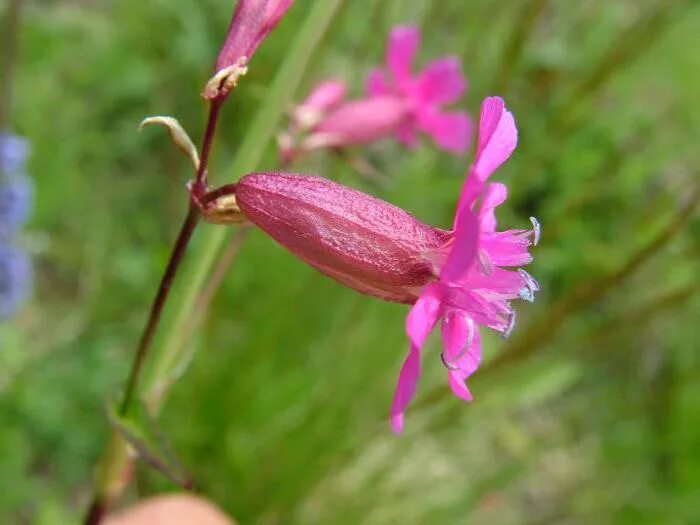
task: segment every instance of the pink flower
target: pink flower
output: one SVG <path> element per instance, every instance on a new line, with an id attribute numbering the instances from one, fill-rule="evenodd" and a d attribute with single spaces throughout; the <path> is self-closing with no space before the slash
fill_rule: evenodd
<path id="1" fill-rule="evenodd" d="M 308 141 L 301 147 L 297 142 L 300 136 L 305 135 L 325 118 L 327 114 L 342 103 L 347 91 L 347 86 L 341 79 L 329 79 L 318 84 L 311 92 L 304 101 L 292 111 L 289 129 L 278 136 L 278 140 L 282 163 L 287 164 L 293 161 L 303 152 L 303 148 L 312 149 L 322 144 L 323 140 Z"/>
<path id="2" fill-rule="evenodd" d="M 509 301 L 518 298 L 532 301 L 540 285 L 523 269 L 508 269 L 528 264 L 532 260 L 527 247 L 539 241 L 539 226 L 533 218 L 533 230 L 518 230 L 496 231 L 495 208 L 507 198 L 507 187 L 500 183 L 484 184 L 492 174 L 513 153 L 517 140 L 517 132 L 512 115 L 506 110 L 502 98 L 490 97 L 482 103 L 476 159 L 470 169 L 458 204 L 453 231 L 453 242 L 439 271 L 437 280 L 424 287 L 407 318 L 406 329 L 410 342 L 410 351 L 401 371 L 391 411 L 391 422 L 395 432 L 402 431 L 404 410 L 413 396 L 420 373 L 420 351 L 428 335 L 440 319 L 444 349 L 442 359 L 448 371 L 448 381 L 455 395 L 467 401 L 473 399 L 464 381 L 479 367 L 482 352 L 478 326 L 486 326 L 508 335 L 513 327 L 515 316 Z"/>
<path id="3" fill-rule="evenodd" d="M 429 133 L 440 147 L 453 153 L 460 154 L 466 151 L 472 136 L 472 122 L 467 113 L 462 111 L 442 111 L 441 106 L 457 101 L 465 91 L 466 83 L 456 56 L 436 59 L 421 73 L 413 78 L 411 74 L 411 63 L 417 48 L 420 34 L 416 27 L 401 26 L 392 30 L 387 57 L 389 76 L 381 69 L 375 69 L 370 75 L 368 85 L 368 97 L 344 102 L 345 86 L 341 81 L 328 81 L 320 84 L 294 112 L 290 129 L 278 137 L 283 162 L 288 162 L 307 152 L 321 148 L 336 148 L 369 143 L 394 135 L 407 146 L 417 145 L 417 131 Z"/>
<path id="4" fill-rule="evenodd" d="M 339 86 L 330 86 L 322 85 L 318 88 L 328 89 L 327 93 L 320 92 L 327 100 L 320 99 L 316 90 L 293 112 L 292 127 L 278 138 L 283 161 L 291 161 L 301 155 L 317 149 L 330 148 L 338 148 L 375 142 L 396 133 L 409 116 L 409 108 L 402 98 L 393 96 L 380 96 L 343 102 L 339 94 Z M 331 88 L 336 89 L 335 93 L 331 92 Z"/>
<path id="5" fill-rule="evenodd" d="M 260 44 L 274 28 L 295 0 L 238 0 L 228 31 L 224 44 L 217 58 L 215 66 L 216 74 L 205 89 L 204 96 L 210 100 L 226 97 L 238 78 L 245 73 L 247 65 Z"/>
<path id="6" fill-rule="evenodd" d="M 539 240 L 539 227 L 534 218 L 532 230 L 496 231 L 495 208 L 507 198 L 506 186 L 500 183 L 487 183 L 487 179 L 513 153 L 517 140 L 515 121 L 500 98 L 489 97 L 482 104 L 476 158 L 469 170 L 458 203 L 452 230 L 448 231 L 424 224 L 407 212 L 379 199 L 323 178 L 283 173 L 260 173 L 246 175 L 235 185 L 214 191 L 204 203 L 204 215 L 212 222 L 235 223 L 245 219 L 258 226 L 291 252 L 323 273 L 360 292 L 387 300 L 413 305 L 406 322 L 410 351 L 401 371 L 391 410 L 392 428 L 399 433 L 403 427 L 403 414 L 415 391 L 420 371 L 420 353 L 427 336 L 441 318 L 443 343 L 442 361 L 448 370 L 448 382 L 454 393 L 463 400 L 472 400 L 465 381 L 479 366 L 481 359 L 480 325 L 509 335 L 516 318 L 509 301 L 519 298 L 532 301 L 539 286 L 531 276 L 519 267 L 532 262 L 527 248 Z"/>
<path id="7" fill-rule="evenodd" d="M 311 92 L 303 102 L 296 107 L 292 116 L 293 121 L 296 126 L 303 129 L 309 129 L 317 125 L 327 113 L 339 105 L 343 100 L 347 91 L 347 87 L 344 81 L 337 79 L 328 79 L 318 84 Z"/>
<path id="8" fill-rule="evenodd" d="M 410 108 L 410 116 L 397 131 L 397 138 L 409 147 L 417 145 L 416 131 L 421 131 L 430 135 L 439 147 L 456 154 L 462 154 L 466 152 L 473 133 L 473 123 L 468 114 L 462 111 L 443 111 L 441 106 L 453 103 L 460 99 L 466 88 L 466 80 L 462 74 L 459 59 L 453 56 L 442 57 L 432 61 L 422 72 L 412 75 L 412 65 L 420 40 L 420 30 L 413 26 L 398 26 L 393 29 L 390 35 L 386 57 L 387 69 L 377 68 L 370 73 L 367 84 L 367 91 L 370 96 L 397 96 L 403 98 Z"/>
<path id="9" fill-rule="evenodd" d="M 383 96 L 352 101 L 344 103 L 331 112 L 314 128 L 314 132 L 306 141 L 306 148 L 311 149 L 319 147 L 339 147 L 351 145 L 371 143 L 392 134 L 400 126 L 407 116 L 408 108 L 402 99 L 390 96 Z"/>
<path id="10" fill-rule="evenodd" d="M 278 138 L 283 161 L 291 161 L 301 155 L 317 149 L 330 148 L 340 148 L 374 142 L 393 135 L 402 126 L 409 114 L 409 109 L 403 98 L 392 96 L 380 96 L 342 102 L 342 99 L 336 99 L 322 107 L 314 100 L 315 107 L 309 106 L 307 101 L 295 110 L 291 128 Z M 315 97 L 313 92 L 309 98 Z"/>

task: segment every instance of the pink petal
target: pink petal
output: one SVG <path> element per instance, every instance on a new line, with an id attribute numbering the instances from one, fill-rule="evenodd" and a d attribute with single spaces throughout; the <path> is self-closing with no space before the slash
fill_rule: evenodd
<path id="1" fill-rule="evenodd" d="M 410 350 L 401 370 L 391 409 L 391 422 L 394 432 L 399 433 L 403 430 L 403 412 L 415 393 L 417 382 L 420 375 L 420 350 L 439 317 L 441 308 L 441 293 L 439 285 L 433 284 L 425 287 L 419 298 L 408 314 L 406 325 L 406 329 L 410 342 Z"/>
<path id="2" fill-rule="evenodd" d="M 306 99 L 300 105 L 301 108 L 324 112 L 329 110 L 341 102 L 345 96 L 347 89 L 346 82 L 336 79 L 329 79 L 316 85 Z"/>
<path id="3" fill-rule="evenodd" d="M 461 70 L 461 65 L 458 57 L 442 57 L 430 63 L 419 76 L 418 83 L 418 88 L 425 102 L 438 105 L 454 103 L 462 96 L 466 88 L 466 80 Z"/>
<path id="4" fill-rule="evenodd" d="M 455 225 L 459 220 L 460 216 L 464 210 L 470 210 L 481 193 L 485 181 L 510 155 L 514 149 L 517 142 L 517 131 L 513 117 L 505 108 L 504 101 L 497 97 L 487 97 L 482 104 L 479 126 L 477 154 L 475 163 L 470 167 L 459 198 L 455 219 Z"/>
<path id="5" fill-rule="evenodd" d="M 500 183 L 490 183 L 486 188 L 480 210 L 480 228 L 482 232 L 494 232 L 497 224 L 495 216 L 495 208 L 501 204 L 506 200 L 508 194 L 507 185 Z"/>
<path id="6" fill-rule="evenodd" d="M 268 4 L 266 12 L 266 17 L 264 30 L 268 31 L 277 25 L 282 17 L 291 6 L 294 0 L 271 0 Z"/>
<path id="7" fill-rule="evenodd" d="M 494 265 L 499 266 L 509 266 L 513 267 L 526 265 L 532 262 L 532 257 L 529 252 L 528 249 L 531 244 L 529 237 L 529 232 L 525 230 L 509 230 L 504 232 L 498 232 L 482 234 L 481 239 L 481 247 L 486 250 Z"/>
<path id="8" fill-rule="evenodd" d="M 433 283 L 424 288 L 419 298 L 409 312 L 406 321 L 406 331 L 410 341 L 416 348 L 420 349 L 439 318 L 442 299 L 442 291 L 439 284 Z"/>
<path id="9" fill-rule="evenodd" d="M 473 172 L 479 181 L 483 182 L 506 160 L 510 157 L 517 144 L 517 130 L 512 114 L 506 110 L 504 100 L 498 97 L 487 97 L 482 104 L 479 127 L 478 148 Z"/>
<path id="10" fill-rule="evenodd" d="M 454 228 L 456 229 L 457 224 L 463 211 L 471 211 L 477 198 L 481 192 L 483 187 L 482 183 L 479 182 L 474 174 L 472 165 L 467 175 L 460 194 L 455 215 Z"/>
<path id="11" fill-rule="evenodd" d="M 247 61 L 251 59 L 258 46 L 279 22 L 287 10 L 291 7 L 293 0 L 239 0 L 235 9 L 225 42 L 217 58 L 216 69 L 218 71 L 235 64 L 238 59 L 246 57 Z"/>
<path id="12" fill-rule="evenodd" d="M 455 364 L 456 370 L 448 370 L 448 382 L 454 394 L 458 397 L 466 401 L 472 401 L 473 398 L 465 383 L 466 379 L 476 371 L 480 364 L 482 357 L 482 351 L 480 338 L 478 330 L 476 328 L 474 337 L 471 344 L 463 355 Z M 447 340 L 444 344 L 447 345 Z"/>
<path id="13" fill-rule="evenodd" d="M 450 307 L 468 312 L 470 317 L 479 325 L 483 325 L 502 332 L 508 329 L 512 315 L 512 310 L 507 301 L 507 297 L 489 290 L 471 290 L 469 284 L 472 279 L 471 275 L 466 286 L 462 288 L 458 287 L 449 287 L 444 300 L 445 307 Z"/>
<path id="14" fill-rule="evenodd" d="M 396 81 L 400 84 L 410 80 L 411 69 L 412 63 L 420 41 L 420 31 L 418 27 L 414 26 L 398 26 L 391 30 L 386 58 L 389 69 L 392 73 Z"/>
<path id="15" fill-rule="evenodd" d="M 491 293 L 498 294 L 503 298 L 513 299 L 518 297 L 520 291 L 526 284 L 525 280 L 518 272 L 495 267 L 489 276 L 479 272 L 474 272 L 469 279 L 469 283 L 475 290 L 487 290 Z"/>
<path id="16" fill-rule="evenodd" d="M 432 111 L 423 113 L 420 117 L 420 125 L 421 129 L 430 134 L 438 146 L 445 150 L 455 154 L 463 154 L 467 151 L 473 132 L 473 125 L 471 120 L 466 112 L 452 112 L 440 113 Z"/>
<path id="17" fill-rule="evenodd" d="M 444 349 L 443 356 L 447 364 L 455 363 L 465 355 L 465 348 L 471 345 L 475 337 L 476 327 L 472 319 L 466 315 L 463 311 L 457 310 L 449 310 L 442 320 L 441 329 Z"/>
<path id="18" fill-rule="evenodd" d="M 392 429 L 396 434 L 402 432 L 403 428 L 404 410 L 414 396 L 418 379 L 420 375 L 420 351 L 412 345 L 409 353 L 401 369 L 397 386 L 392 404 L 390 420 Z"/>
<path id="19" fill-rule="evenodd" d="M 391 85 L 387 80 L 384 71 L 380 68 L 374 68 L 369 73 L 366 84 L 366 92 L 369 97 L 388 95 L 392 93 L 393 89 Z"/>
<path id="20" fill-rule="evenodd" d="M 455 226 L 454 233 L 454 240 L 449 254 L 445 263 L 440 272 L 440 281 L 457 282 L 463 279 L 467 274 L 475 259 L 478 246 L 479 236 L 479 226 L 477 217 L 472 211 L 467 209 L 459 212 Z"/>
<path id="21" fill-rule="evenodd" d="M 465 401 L 470 402 L 474 399 L 470 391 L 466 385 L 465 381 L 459 371 L 448 370 L 448 383 L 451 389 L 455 395 Z"/>
<path id="22" fill-rule="evenodd" d="M 346 102 L 333 111 L 314 129 L 314 133 L 334 137 L 333 144 L 325 143 L 324 146 L 341 146 L 371 142 L 391 135 L 395 133 L 408 115 L 408 110 L 403 100 L 396 97 L 382 96 Z"/>

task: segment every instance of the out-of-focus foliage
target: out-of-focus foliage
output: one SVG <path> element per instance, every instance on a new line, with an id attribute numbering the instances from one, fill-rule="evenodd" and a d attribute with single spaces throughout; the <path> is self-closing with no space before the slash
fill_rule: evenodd
<path id="1" fill-rule="evenodd" d="M 386 418 L 394 382 L 405 351 L 404 307 L 362 297 L 321 276 L 256 232 L 245 242 L 196 342 L 196 357 L 164 408 L 161 423 L 202 490 L 244 524 L 354 524 L 689 523 L 700 519 L 700 358 L 698 354 L 700 219 L 687 206 L 698 198 L 700 113 L 699 9 L 694 1 L 398 0 L 348 0 L 314 59 L 304 86 L 330 75 L 344 76 L 360 93 L 368 68 L 381 61 L 386 34 L 394 23 L 415 22 L 423 27 L 422 59 L 453 52 L 461 56 L 471 85 L 465 106 L 475 115 L 485 94 L 502 94 L 519 122 L 520 144 L 513 158 L 497 175 L 511 187 L 500 221 L 509 227 L 526 227 L 531 214 L 543 223 L 543 238 L 531 270 L 544 288 L 535 305 L 519 305 L 519 323 L 511 340 L 485 339 L 486 364 L 473 380 L 474 403 L 466 405 L 449 395 L 435 340 L 429 345 L 419 397 L 407 415 L 407 432 L 392 436 Z M 88 498 L 91 472 L 108 432 L 104 409 L 106 399 L 119 393 L 150 301 L 184 210 L 188 165 L 161 132 L 135 132 L 144 115 L 173 114 L 195 136 L 201 136 L 205 108 L 198 96 L 228 24 L 233 1 L 183 0 L 72 2 L 27 2 L 11 124 L 34 144 L 31 168 L 38 189 L 30 243 L 36 253 L 36 297 L 11 324 L 0 327 L 0 523 L 74 523 Z M 377 193 L 431 223 L 447 227 L 468 162 L 424 146 L 412 152 L 386 141 L 364 153 L 390 180 L 383 188 L 365 181 L 340 157 L 318 154 L 295 166 Z M 226 182 L 226 168 L 310 4 L 301 0 L 254 57 L 251 70 L 228 102 L 211 176 Z M 158 475 L 140 467 L 131 497 L 171 487 Z M 275 168 L 278 157 L 271 147 L 262 168 Z"/>

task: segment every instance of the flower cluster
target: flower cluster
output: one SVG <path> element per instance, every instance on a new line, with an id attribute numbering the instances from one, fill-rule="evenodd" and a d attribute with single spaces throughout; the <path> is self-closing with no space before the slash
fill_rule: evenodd
<path id="1" fill-rule="evenodd" d="M 324 81 L 293 111 L 289 129 L 279 137 L 280 151 L 283 162 L 287 163 L 310 151 L 322 148 L 340 148 L 353 145 L 370 143 L 393 135 L 409 148 L 418 145 L 418 131 L 431 137 L 439 148 L 455 154 L 466 153 L 472 134 L 472 121 L 465 111 L 446 111 L 442 107 L 458 101 L 465 92 L 466 82 L 457 57 L 442 57 L 435 60 L 419 73 L 412 73 L 412 64 L 419 45 L 421 31 L 415 26 L 397 26 L 390 34 L 386 57 L 386 68 L 374 68 L 368 77 L 366 97 L 353 100 L 345 100 L 346 86 L 342 81 L 335 79 Z"/>
<path id="2" fill-rule="evenodd" d="M 17 236 L 21 227 L 29 217 L 33 198 L 33 186 L 26 170 L 26 163 L 29 148 L 26 139 L 10 134 L 0 134 L 0 319 L 10 317 L 25 300 L 31 288 L 32 274 L 30 257 L 16 244 Z"/>
<path id="3" fill-rule="evenodd" d="M 259 227 L 283 246 L 310 265 L 341 283 L 363 293 L 391 301 L 412 305 L 405 324 L 411 348 L 401 371 L 391 411 L 392 428 L 397 432 L 402 431 L 404 411 L 414 394 L 420 372 L 421 350 L 428 335 L 441 318 L 443 346 L 442 361 L 447 369 L 449 385 L 456 395 L 465 400 L 473 398 L 464 381 L 479 367 L 481 359 L 480 327 L 487 327 L 508 335 L 513 328 L 515 315 L 510 303 L 514 298 L 532 301 L 540 286 L 522 267 L 532 261 L 528 248 L 539 241 L 539 224 L 532 218 L 533 228 L 498 231 L 494 210 L 508 197 L 505 184 L 486 181 L 514 151 L 517 140 L 515 121 L 501 98 L 489 97 L 482 104 L 476 156 L 469 170 L 458 202 L 452 229 L 445 230 L 424 224 L 409 213 L 384 201 L 324 178 L 277 172 L 249 174 L 224 191 L 216 192 L 205 209 L 205 215 L 215 223 L 240 222 L 242 217 Z"/>

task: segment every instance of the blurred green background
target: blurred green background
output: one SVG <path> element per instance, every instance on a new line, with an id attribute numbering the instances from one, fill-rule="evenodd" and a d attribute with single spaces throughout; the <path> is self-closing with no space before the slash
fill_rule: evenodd
<path id="1" fill-rule="evenodd" d="M 346 0 L 313 56 L 295 100 L 326 75 L 345 77 L 359 96 L 369 67 L 382 62 L 386 36 L 395 23 L 418 23 L 424 31 L 418 64 L 443 54 L 460 54 L 470 86 L 463 104 L 475 115 L 485 94 L 502 94 L 518 123 L 521 141 L 515 154 L 496 176 L 510 185 L 510 199 L 499 209 L 502 226 L 527 227 L 530 214 L 540 218 L 544 233 L 530 270 L 543 286 L 536 304 L 517 304 L 519 322 L 511 339 L 484 338 L 485 364 L 470 383 L 476 400 L 468 406 L 450 395 L 438 355 L 439 338 L 431 337 L 418 396 L 408 413 L 405 433 L 395 438 L 385 418 L 406 345 L 403 324 L 407 308 L 358 295 L 313 271 L 257 231 L 245 241 L 194 343 L 195 357 L 164 406 L 160 423 L 201 490 L 244 524 L 347 524 L 700 523 L 700 221 L 694 207 L 697 202 L 700 119 L 700 9 L 697 1 L 671 0 Z M 150 303 L 187 204 L 185 185 L 190 168 L 161 130 L 135 131 L 141 118 L 153 114 L 175 115 L 196 139 L 201 136 L 206 110 L 199 96 L 230 19 L 232 0 L 27 1 L 15 85 L 12 128 L 33 141 L 31 168 L 37 187 L 36 212 L 24 240 L 36 256 L 35 298 L 0 333 L 0 523 L 76 523 L 88 500 L 95 462 L 109 433 L 103 406 L 122 387 Z M 319 152 L 296 166 L 372 192 L 409 210 L 428 223 L 447 227 L 470 158 L 453 158 L 426 144 L 411 152 L 387 140 L 361 151 L 390 181 L 381 188 L 364 180 L 342 159 Z M 212 177 L 230 183 L 230 163 L 273 77 L 314 1 L 299 0 L 254 58 L 250 72 L 227 104 L 213 158 Z M 122 504 L 174 486 L 141 465 Z M 272 140 L 260 168 L 276 168 L 277 156 Z M 194 240 L 185 266 L 194 262 L 207 224 Z"/>

